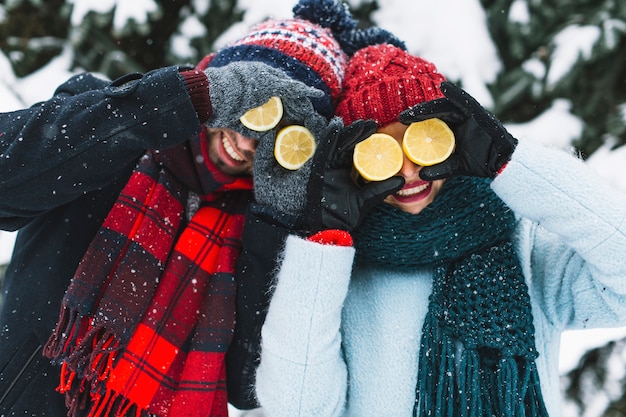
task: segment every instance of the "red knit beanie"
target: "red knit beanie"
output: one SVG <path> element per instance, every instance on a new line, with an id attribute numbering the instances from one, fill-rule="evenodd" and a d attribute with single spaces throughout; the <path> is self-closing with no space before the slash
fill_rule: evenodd
<path id="1" fill-rule="evenodd" d="M 356 52 L 350 60 L 346 69 L 342 94 L 336 110 L 336 115 L 340 116 L 346 125 L 360 119 L 374 119 L 381 127 L 397 120 L 401 112 L 417 104 L 439 98 L 444 97 L 439 88 L 440 83 L 445 81 L 445 77 L 438 72 L 435 65 L 419 57 L 411 55 L 403 49 L 387 44 L 379 44 L 366 47 Z"/>

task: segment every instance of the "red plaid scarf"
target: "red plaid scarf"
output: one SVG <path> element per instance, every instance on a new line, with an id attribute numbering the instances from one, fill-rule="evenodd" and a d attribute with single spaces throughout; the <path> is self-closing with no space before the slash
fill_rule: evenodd
<path id="1" fill-rule="evenodd" d="M 184 145 L 168 153 L 149 153 L 143 157 L 84 256 L 64 297 L 59 322 L 46 346 L 44 355 L 63 365 L 59 392 L 65 393 L 70 415 L 76 415 L 79 409 L 87 409 L 90 416 L 227 416 L 224 356 L 231 339 L 234 325 L 235 296 L 234 267 L 239 252 L 244 208 L 250 194 L 251 180 L 227 177 L 208 164 L 195 163 L 194 155 L 203 154 L 207 162 L 206 150 L 195 152 Z M 185 214 L 189 190 L 199 193 L 202 203 L 191 219 L 186 223 Z"/>

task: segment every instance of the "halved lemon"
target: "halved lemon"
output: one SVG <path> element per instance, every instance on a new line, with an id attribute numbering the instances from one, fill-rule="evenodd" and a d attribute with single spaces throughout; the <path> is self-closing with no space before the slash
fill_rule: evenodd
<path id="1" fill-rule="evenodd" d="M 379 133 L 375 133 L 355 146 L 353 157 L 354 166 L 361 176 L 368 181 L 382 181 L 391 177 L 399 172 L 403 163 L 403 153 L 400 145 L 397 140 L 387 134 Z"/>
<path id="2" fill-rule="evenodd" d="M 437 118 L 434 118 L 410 124 L 404 134 L 402 147 L 408 158 L 415 163 L 422 166 L 429 166 L 437 164 L 447 159 L 453 153 L 455 146 L 455 138 L 453 132 L 445 122 Z"/>
<path id="3" fill-rule="evenodd" d="M 262 132 L 267 131 L 275 127 L 280 121 L 283 115 L 283 107 L 281 99 L 276 96 L 272 96 L 268 101 L 261 106 L 250 109 L 240 117 L 241 123 L 246 127 L 254 131 Z"/>
<path id="4" fill-rule="evenodd" d="M 291 170 L 298 170 L 306 161 L 312 157 L 315 151 L 316 147 L 314 136 L 307 128 L 297 125 L 290 125 L 280 130 L 276 137 L 274 155 L 278 163 L 285 168 Z"/>

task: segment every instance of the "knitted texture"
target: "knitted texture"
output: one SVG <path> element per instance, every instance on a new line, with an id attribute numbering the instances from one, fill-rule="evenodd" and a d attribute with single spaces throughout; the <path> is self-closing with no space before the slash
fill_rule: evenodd
<path id="1" fill-rule="evenodd" d="M 208 85 L 207 76 L 202 71 L 196 70 L 189 70 L 187 71 L 182 71 L 181 74 L 185 81 L 191 100 L 200 122 L 204 123 L 208 120 L 212 113 L 212 108 L 208 93 Z"/>
<path id="2" fill-rule="evenodd" d="M 333 34 L 333 30 L 339 32 L 352 29 L 352 18 L 348 10 L 335 0 L 322 0 L 308 8 L 302 0 L 294 9 L 295 18 L 291 19 L 279 20 L 270 19 L 252 27 L 245 36 L 217 52 L 210 60 L 210 66 L 215 67 L 223 66 L 235 61 L 255 61 L 264 63 L 281 70 L 294 79 L 321 90 L 325 93 L 324 97 L 312 99 L 314 106 L 318 112 L 329 119 L 333 114 L 333 109 L 340 92 L 347 60 L 347 56 Z M 300 17 L 299 13 L 305 14 L 305 18 Z"/>
<path id="3" fill-rule="evenodd" d="M 320 77 L 329 90 L 332 97 L 337 98 L 341 90 L 341 84 L 343 77 L 343 71 L 347 61 L 346 56 L 339 44 L 334 38 L 330 30 L 302 19 L 295 19 L 283 21 L 268 20 L 252 28 L 249 34 L 232 45 L 234 49 L 221 51 L 217 56 L 223 56 L 230 53 L 241 52 L 243 57 L 247 51 L 254 53 L 258 46 L 276 50 L 282 53 L 284 57 L 276 56 L 276 59 L 286 59 L 290 57 L 305 64 L 308 71 L 312 71 Z M 235 48 L 238 46 L 246 46 L 241 48 Z"/>
<path id="4" fill-rule="evenodd" d="M 434 283 L 421 341 L 415 416 L 546 416 L 535 361 L 537 355 L 529 293 L 511 239 L 515 224 L 514 213 L 491 191 L 487 180 L 467 177 L 457 177 L 446 182 L 439 196 L 429 207 L 418 215 L 409 214 L 388 205 L 377 206 L 369 215 L 360 229 L 354 233 L 357 262 L 404 270 L 434 268 Z"/>
<path id="5" fill-rule="evenodd" d="M 322 97 L 324 93 L 305 84 L 288 77 L 281 71 L 261 62 L 233 62 L 223 67 L 210 67 L 205 70 L 208 80 L 213 112 L 206 124 L 210 127 L 227 128 L 238 132 L 244 136 L 262 141 L 266 136 L 273 144 L 277 128 L 260 132 L 249 129 L 240 122 L 239 116 L 249 109 L 260 106 L 266 102 L 269 97 L 276 96 L 281 98 L 284 107 L 283 120 L 293 122 L 305 126 L 317 137 L 321 134 L 327 123 L 327 119 L 317 112 L 309 98 Z"/>
<path id="6" fill-rule="evenodd" d="M 403 111 L 417 104 L 439 98 L 444 97 L 439 88 L 439 84 L 446 78 L 437 71 L 435 65 L 419 57 L 412 56 L 404 50 L 396 46 L 388 44 L 379 44 L 364 48 L 356 52 L 350 60 L 346 69 L 344 89 L 336 110 L 336 115 L 341 117 L 346 125 L 358 119 L 374 119 L 381 127 L 398 120 L 398 115 Z"/>
<path id="7" fill-rule="evenodd" d="M 280 20 L 270 19 L 252 27 L 246 35 L 214 54 L 207 56 L 200 65 L 203 69 L 208 64 L 215 67 L 222 66 L 237 61 L 260 61 L 283 71 L 290 77 L 323 91 L 325 97 L 311 99 L 317 111 L 328 119 L 334 115 L 334 108 L 341 92 L 345 69 L 349 55 L 366 46 L 386 42 L 404 49 L 404 44 L 391 33 L 379 28 L 371 28 L 364 30 L 357 28 L 358 21 L 352 17 L 347 5 L 339 0 L 300 0 L 293 8 L 294 19 Z"/>

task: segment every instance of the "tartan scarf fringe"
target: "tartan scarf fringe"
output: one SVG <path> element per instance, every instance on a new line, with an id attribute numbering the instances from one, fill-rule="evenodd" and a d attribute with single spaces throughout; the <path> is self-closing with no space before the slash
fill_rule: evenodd
<path id="1" fill-rule="evenodd" d="M 62 305 L 58 322 L 44 347 L 43 352 L 44 356 L 51 359 L 53 363 L 59 362 L 63 356 L 64 358 L 71 353 L 73 344 L 74 345 L 78 337 L 79 328 L 81 323 L 78 312 L 72 310 L 65 305 Z"/>
<path id="2" fill-rule="evenodd" d="M 90 409 L 89 413 L 86 417 L 96 417 L 100 416 L 115 417 L 149 417 L 154 415 L 139 407 L 130 400 L 105 387 L 105 384 L 101 384 L 101 387 L 97 389 L 90 389 L 89 379 L 79 379 L 75 378 L 76 374 L 68 370 L 64 363 L 62 367 L 61 384 L 57 390 L 61 393 L 66 393 L 66 406 L 68 409 L 68 415 L 75 415 L 81 410 Z"/>
<path id="3" fill-rule="evenodd" d="M 107 416 L 112 417 L 148 417 L 153 415 L 148 412 L 140 408 L 130 400 L 121 395 L 117 394 L 113 390 L 107 389 L 103 395 L 99 395 L 93 402 L 94 403 L 93 408 L 87 417 Z"/>
<path id="4" fill-rule="evenodd" d="M 79 410 L 87 408 L 87 404 L 91 404 L 91 409 L 87 417 L 107 416 L 108 417 L 149 417 L 156 416 L 140 408 L 130 400 L 110 389 L 105 389 L 103 394 L 95 394 L 85 391 L 81 391 L 74 395 L 66 396 L 66 406 L 69 411 L 68 415 L 75 415 Z"/>
<path id="5" fill-rule="evenodd" d="M 91 411 L 87 417 L 106 416 L 116 417 L 129 416 L 148 416 L 145 411 L 137 408 L 136 412 L 128 414 L 119 410 L 113 414 L 102 414 L 103 407 L 99 404 L 106 398 L 111 398 L 97 393 L 107 392 L 106 381 L 110 375 L 116 357 L 121 348 L 119 341 L 115 337 L 114 332 L 106 330 L 104 326 L 88 329 L 88 317 L 80 317 L 77 312 L 64 307 L 61 314 L 61 320 L 55 331 L 51 336 L 44 352 L 44 356 L 51 358 L 52 362 L 61 365 L 60 383 L 56 391 L 66 396 L 66 405 L 69 411 L 68 415 L 76 415 L 79 410 L 87 408 L 89 403 Z M 129 400 L 125 400 L 128 404 L 127 411 L 134 404 Z M 106 407 L 107 413 L 112 411 L 111 407 Z M 63 323 L 65 331 L 61 332 Z M 123 402 L 120 397 L 119 405 Z"/>
<path id="6" fill-rule="evenodd" d="M 44 356 L 50 358 L 52 362 L 63 366 L 67 373 L 71 373 L 71 378 L 67 377 L 60 383 L 59 392 L 63 393 L 69 391 L 71 383 L 75 377 L 91 381 L 99 379 L 104 380 L 109 374 L 117 352 L 121 349 L 120 342 L 116 338 L 113 331 L 107 331 L 104 325 L 90 328 L 89 317 L 82 316 L 77 312 L 64 305 L 61 310 L 59 323 L 51 335 L 43 351 Z"/>

